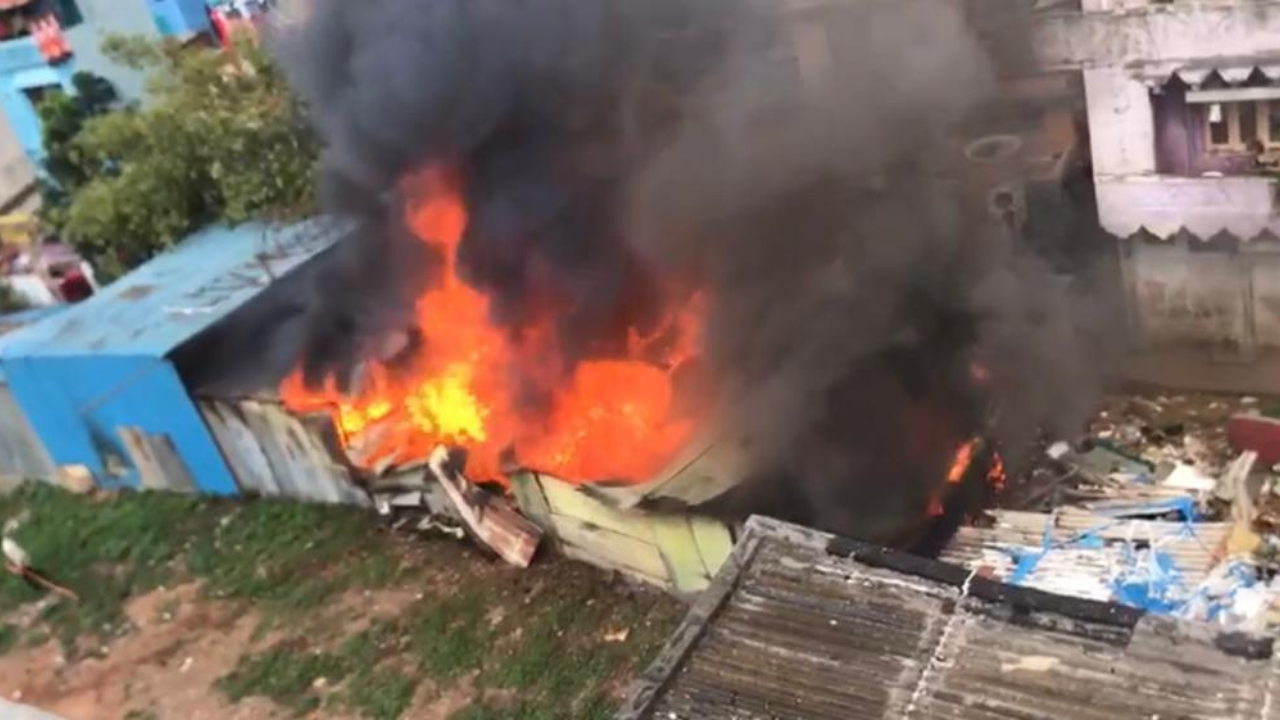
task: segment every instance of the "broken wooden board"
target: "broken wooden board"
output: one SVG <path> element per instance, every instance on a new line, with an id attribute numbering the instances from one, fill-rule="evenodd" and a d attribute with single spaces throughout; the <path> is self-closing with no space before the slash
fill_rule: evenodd
<path id="1" fill-rule="evenodd" d="M 441 485 L 450 501 L 454 504 L 463 522 L 477 540 L 507 562 L 524 569 L 530 565 L 542 537 L 542 530 L 534 523 L 524 517 L 503 498 L 479 490 L 464 477 L 448 468 L 449 451 L 441 445 L 432 454 L 429 465 L 430 472 Z"/>

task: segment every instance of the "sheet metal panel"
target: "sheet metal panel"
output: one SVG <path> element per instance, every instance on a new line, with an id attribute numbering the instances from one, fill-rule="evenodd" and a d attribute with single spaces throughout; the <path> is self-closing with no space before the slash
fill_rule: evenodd
<path id="1" fill-rule="evenodd" d="M 161 357 L 256 297 L 276 280 L 336 243 L 350 226 L 342 221 L 321 218 L 290 226 L 275 226 L 251 223 L 232 228 L 215 227 L 200 232 L 109 285 L 93 297 L 47 319 L 12 333 L 0 346 L 0 358 L 99 355 Z"/>
<path id="2" fill-rule="evenodd" d="M 321 425 L 293 415 L 279 404 L 253 400 L 230 401 L 206 399 L 200 402 L 200 409 L 227 462 L 244 491 L 268 497 L 276 496 L 328 503 L 370 504 L 367 495 L 352 483 L 349 470 L 335 454 L 334 445 L 327 441 Z"/>

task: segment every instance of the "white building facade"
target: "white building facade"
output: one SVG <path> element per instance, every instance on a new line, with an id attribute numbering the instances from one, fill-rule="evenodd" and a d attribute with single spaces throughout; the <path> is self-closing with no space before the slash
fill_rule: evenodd
<path id="1" fill-rule="evenodd" d="M 1036 46 L 1046 69 L 1080 69 L 1083 74 L 1093 170 L 1100 222 L 1107 231 L 1123 239 L 1122 264 L 1132 335 L 1146 346 L 1202 346 L 1214 357 L 1249 361 L 1280 348 L 1280 77 L 1280 0 L 1083 0 L 1079 11 L 1050 12 L 1038 18 Z"/>

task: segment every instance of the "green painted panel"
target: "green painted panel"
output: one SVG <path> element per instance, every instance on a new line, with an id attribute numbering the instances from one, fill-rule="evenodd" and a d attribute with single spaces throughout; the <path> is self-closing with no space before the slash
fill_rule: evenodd
<path id="1" fill-rule="evenodd" d="M 732 536 L 728 528 L 724 523 L 711 518 L 699 516 L 690 516 L 689 522 L 694 539 L 705 567 L 709 575 L 713 577 L 717 574 L 732 552 L 734 545 Z"/>
<path id="2" fill-rule="evenodd" d="M 659 551 L 676 590 L 682 593 L 690 593 L 702 591 L 709 583 L 710 579 L 687 519 L 684 515 L 667 515 L 652 517 L 653 530 Z"/>
<path id="3" fill-rule="evenodd" d="M 616 510 L 581 492 L 575 486 L 544 476 L 540 480 L 541 489 L 552 514 L 558 516 L 566 516 L 653 544 L 653 534 L 648 518 L 644 513 Z"/>
<path id="4" fill-rule="evenodd" d="M 537 524 L 546 532 L 554 533 L 555 528 L 551 516 L 551 512 L 543 493 L 538 477 L 531 473 L 522 471 L 511 477 L 512 490 L 516 500 L 517 507 L 524 515 Z"/>
<path id="5" fill-rule="evenodd" d="M 660 579 L 667 576 L 666 567 L 656 545 L 594 525 L 572 517 L 553 515 L 553 520 L 562 546 L 575 548 L 580 559 L 592 564 L 610 568 L 633 570 L 637 573 L 651 578 Z"/>

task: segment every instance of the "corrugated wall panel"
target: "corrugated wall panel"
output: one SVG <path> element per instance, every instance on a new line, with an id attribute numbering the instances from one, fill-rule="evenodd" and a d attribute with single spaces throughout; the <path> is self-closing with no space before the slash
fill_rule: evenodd
<path id="1" fill-rule="evenodd" d="M 266 496 L 280 496 L 318 502 L 368 505 L 366 494 L 352 483 L 347 469 L 336 459 L 318 431 L 277 404 L 250 400 L 231 401 L 203 400 L 200 404 L 202 412 L 243 490 Z"/>

